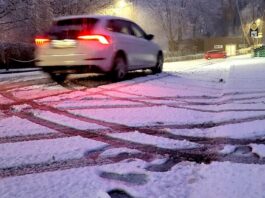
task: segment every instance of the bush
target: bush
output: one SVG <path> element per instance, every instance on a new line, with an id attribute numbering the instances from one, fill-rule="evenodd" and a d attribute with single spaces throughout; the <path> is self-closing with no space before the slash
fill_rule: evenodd
<path id="1" fill-rule="evenodd" d="M 0 69 L 6 68 L 4 69 L 18 68 L 34 67 L 34 62 L 26 62 L 34 59 L 34 46 L 33 44 L 21 43 L 0 43 Z M 22 62 L 17 61 L 17 60 L 21 60 Z"/>

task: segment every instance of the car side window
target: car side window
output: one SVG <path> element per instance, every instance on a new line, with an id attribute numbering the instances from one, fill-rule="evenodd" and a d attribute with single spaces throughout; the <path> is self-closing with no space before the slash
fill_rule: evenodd
<path id="1" fill-rule="evenodd" d="M 130 24 L 133 35 L 139 38 L 145 38 L 146 37 L 146 33 L 137 25 L 134 23 L 132 23 Z"/>
<path id="2" fill-rule="evenodd" d="M 125 21 L 119 20 L 111 20 L 108 22 L 107 29 L 110 31 L 124 34 L 131 35 L 131 32 L 128 25 Z"/>

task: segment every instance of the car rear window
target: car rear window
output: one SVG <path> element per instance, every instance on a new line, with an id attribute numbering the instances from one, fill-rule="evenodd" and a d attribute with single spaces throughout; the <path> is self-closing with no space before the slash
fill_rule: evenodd
<path id="1" fill-rule="evenodd" d="M 83 31 L 90 32 L 93 30 L 98 22 L 98 19 L 92 18 L 78 18 L 74 19 L 67 19 L 58 21 L 54 23 L 48 34 L 51 38 L 52 39 L 56 39 L 60 40 L 65 39 L 76 39 L 79 34 Z"/>
<path id="2" fill-rule="evenodd" d="M 110 20 L 108 23 L 107 28 L 108 30 L 113 32 L 125 34 L 130 35 L 132 35 L 132 33 L 130 29 L 130 25 L 129 22 L 122 20 Z"/>

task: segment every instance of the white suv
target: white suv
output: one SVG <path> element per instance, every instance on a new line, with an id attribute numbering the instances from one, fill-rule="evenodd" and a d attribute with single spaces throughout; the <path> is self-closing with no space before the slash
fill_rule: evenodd
<path id="1" fill-rule="evenodd" d="M 112 73 L 115 80 L 122 80 L 129 71 L 141 69 L 151 69 L 154 73 L 158 73 L 162 72 L 163 66 L 163 54 L 161 48 L 150 40 L 155 36 L 147 34 L 136 24 L 126 19 L 110 16 L 90 16 L 83 15 L 81 16 L 72 16 L 56 18 L 49 32 L 43 36 L 38 36 L 35 38 L 36 48 L 36 65 L 44 69 L 44 71 L 49 73 L 54 80 L 64 80 L 68 73 L 102 72 L 105 73 Z"/>

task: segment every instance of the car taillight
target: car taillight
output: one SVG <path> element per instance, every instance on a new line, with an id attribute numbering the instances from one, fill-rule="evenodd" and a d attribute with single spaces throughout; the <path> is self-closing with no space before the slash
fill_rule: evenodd
<path id="1" fill-rule="evenodd" d="M 102 35 L 91 35 L 83 34 L 85 35 L 80 35 L 79 34 L 78 39 L 83 40 L 89 40 L 94 41 L 92 40 L 100 42 L 101 44 L 106 45 L 110 44 L 110 38 L 106 36 Z"/>
<path id="2" fill-rule="evenodd" d="M 36 37 L 35 40 L 35 44 L 38 46 L 40 46 L 48 42 L 50 42 L 50 39 L 46 37 Z"/>

